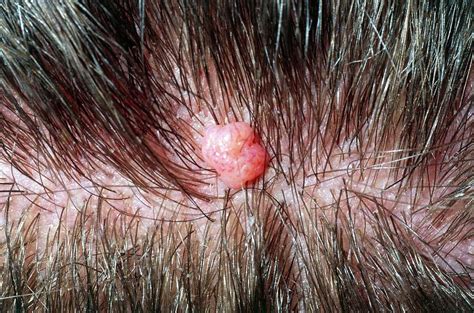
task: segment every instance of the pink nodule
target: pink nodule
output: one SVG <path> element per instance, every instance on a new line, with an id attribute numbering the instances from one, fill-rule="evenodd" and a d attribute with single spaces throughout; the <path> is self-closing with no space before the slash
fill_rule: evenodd
<path id="1" fill-rule="evenodd" d="M 219 125 L 211 126 L 206 129 L 202 143 L 202 152 L 204 159 L 209 166 L 216 170 L 221 180 L 230 188 L 239 188 L 261 176 L 265 170 L 268 159 L 267 154 L 260 142 L 259 138 L 249 124 L 242 122 L 235 122 L 224 125 Z"/>

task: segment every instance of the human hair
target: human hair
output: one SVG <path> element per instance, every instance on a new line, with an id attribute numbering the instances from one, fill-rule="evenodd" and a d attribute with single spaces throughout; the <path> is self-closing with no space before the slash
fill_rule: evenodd
<path id="1" fill-rule="evenodd" d="M 0 111 L 0 230 L 0 308 L 18 311 L 283 311 L 469 311 L 473 309 L 472 274 L 473 123 L 472 6 L 469 0 L 449 1 L 225 1 L 29 0 L 5 0 L 0 9 L 1 106 Z M 254 184 L 236 190 L 225 188 L 203 159 L 198 146 L 205 126 L 246 120 L 258 133 L 271 158 L 266 173 Z"/>

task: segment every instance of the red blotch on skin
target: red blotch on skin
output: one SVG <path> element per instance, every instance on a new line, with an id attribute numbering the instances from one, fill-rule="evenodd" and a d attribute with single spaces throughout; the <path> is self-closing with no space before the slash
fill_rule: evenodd
<path id="1" fill-rule="evenodd" d="M 206 129 L 202 143 L 202 152 L 204 159 L 209 166 L 216 170 L 221 180 L 230 188 L 239 188 L 261 176 L 265 170 L 268 160 L 268 156 L 259 139 L 250 125 L 244 122 L 234 122 L 224 125 L 219 125 L 211 126 Z"/>

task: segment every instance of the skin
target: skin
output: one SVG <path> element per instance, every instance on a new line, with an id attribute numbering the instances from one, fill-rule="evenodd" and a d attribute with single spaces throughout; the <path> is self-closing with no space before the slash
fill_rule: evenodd
<path id="1" fill-rule="evenodd" d="M 206 129 L 202 142 L 202 154 L 206 163 L 214 169 L 219 174 L 219 178 L 230 188 L 237 188 L 244 187 L 247 182 L 251 182 L 263 174 L 267 163 L 267 153 L 260 143 L 253 129 L 247 123 L 238 122 L 222 125 L 211 126 Z"/>
<path id="2" fill-rule="evenodd" d="M 437 4 L 416 3 L 402 4 L 377 1 L 370 3 L 322 2 L 318 4 L 257 2 L 248 7 L 231 1 L 207 4 L 109 1 L 82 3 L 71 1 L 58 6 L 8 1 L 0 9 L 1 106 L 0 113 L 1 154 L 0 163 L 0 307 L 7 310 L 98 311 L 401 311 L 472 311 L 473 298 L 472 184 L 473 118 L 472 24 L 469 1 Z M 222 125 L 240 121 L 252 125 L 268 155 L 268 166 L 262 177 L 243 188 L 229 188 L 208 165 L 202 149 L 208 125 Z"/>

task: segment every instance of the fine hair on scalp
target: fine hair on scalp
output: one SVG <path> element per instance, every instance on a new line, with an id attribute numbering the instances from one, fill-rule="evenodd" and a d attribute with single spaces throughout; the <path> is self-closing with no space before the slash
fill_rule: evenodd
<path id="1" fill-rule="evenodd" d="M 472 50 L 472 4 L 470 0 L 448 1 L 237 1 L 233 0 L 187 1 L 69 0 L 65 1 L 5 0 L 0 6 L 0 157 L 27 176 L 47 169 L 75 180 L 89 178 L 90 172 L 108 164 L 142 189 L 165 198 L 170 190 L 186 194 L 189 199 L 212 200 L 213 196 L 201 191 L 210 171 L 202 167 L 197 142 L 176 116 L 176 105 L 184 106 L 191 116 L 197 108 L 207 111 L 216 124 L 229 120 L 242 121 L 248 116 L 271 156 L 271 169 L 294 190 L 300 177 L 322 178 L 321 165 L 330 172 L 333 155 L 345 144 L 361 160 L 360 173 L 381 166 L 388 169 L 398 193 L 408 186 L 432 200 L 424 210 L 432 210 L 431 221 L 443 221 L 453 234 L 470 228 L 466 236 L 472 236 L 473 163 Z M 373 210 L 367 220 L 373 230 L 369 241 L 353 221 L 345 200 L 350 188 L 343 190 L 323 219 L 312 203 L 301 201 L 298 205 L 273 197 L 276 179 L 267 179 L 244 191 L 245 205 L 236 208 L 232 193 L 226 191 L 222 216 L 204 225 L 204 240 L 198 237 L 192 224 L 157 221 L 155 229 L 138 239 L 138 217 L 89 219 L 86 212 L 101 212 L 103 203 L 85 204 L 68 239 L 59 231 L 50 235 L 48 249 L 40 256 L 32 255 L 27 245 L 35 246 L 35 218 L 4 229 L 7 240 L 0 243 L 4 264 L 0 264 L 0 310 L 33 311 L 69 311 L 78 308 L 85 311 L 236 311 L 240 312 L 281 311 L 470 311 L 474 300 L 468 267 L 461 273 L 443 271 L 415 245 L 409 227 L 386 212 L 385 202 L 363 194 L 352 193 Z M 0 196 L 11 198 L 19 193 L 17 186 L 0 182 Z M 244 215 L 254 220 L 244 232 L 239 222 Z M 0 207 L 8 222 L 9 200 Z M 219 232 L 210 234 L 211 223 L 218 223 Z M 292 170 L 284 170 L 287 159 Z"/>

